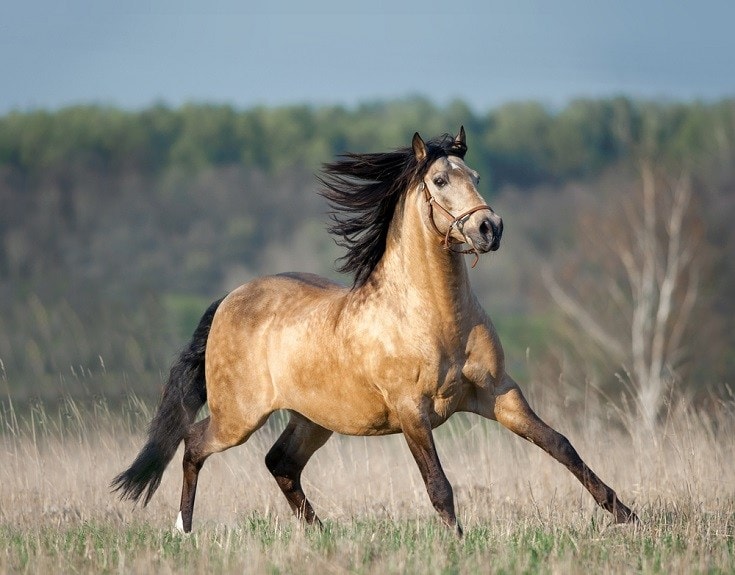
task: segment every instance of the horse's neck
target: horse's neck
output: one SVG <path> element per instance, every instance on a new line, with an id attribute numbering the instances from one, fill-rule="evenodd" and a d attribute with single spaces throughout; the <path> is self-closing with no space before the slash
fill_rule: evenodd
<path id="1" fill-rule="evenodd" d="M 393 300 L 390 306 L 403 305 L 404 309 L 418 311 L 423 319 L 437 322 L 449 328 L 455 326 L 462 317 L 466 317 L 474 301 L 466 266 L 461 255 L 446 251 L 441 245 L 441 239 L 425 223 L 415 197 L 409 196 L 398 209 L 386 241 L 386 249 L 382 259 L 374 271 L 375 277 L 364 287 L 376 290 Z"/>

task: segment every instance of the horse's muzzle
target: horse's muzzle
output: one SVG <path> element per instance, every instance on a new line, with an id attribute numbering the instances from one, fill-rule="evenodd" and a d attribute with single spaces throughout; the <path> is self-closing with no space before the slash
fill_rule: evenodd
<path id="1" fill-rule="evenodd" d="M 479 221 L 475 230 L 471 231 L 466 228 L 464 231 L 468 239 L 475 250 L 480 253 L 485 253 L 491 251 L 495 251 L 499 248 L 503 230 L 503 225 L 502 218 L 493 212 L 489 211 L 489 213 L 482 214 L 483 217 Z"/>

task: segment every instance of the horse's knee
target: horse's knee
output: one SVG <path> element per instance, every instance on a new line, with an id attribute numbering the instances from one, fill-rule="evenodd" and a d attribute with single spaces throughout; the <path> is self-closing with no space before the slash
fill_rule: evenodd
<path id="1" fill-rule="evenodd" d="M 552 456 L 567 467 L 579 464 L 581 460 L 576 450 L 568 439 L 560 433 L 552 429 L 552 437 L 549 447 L 549 451 Z"/>

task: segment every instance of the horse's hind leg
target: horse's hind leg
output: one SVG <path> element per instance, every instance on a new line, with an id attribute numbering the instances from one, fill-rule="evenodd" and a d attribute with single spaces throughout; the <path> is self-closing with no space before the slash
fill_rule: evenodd
<path id="1" fill-rule="evenodd" d="M 302 471 L 310 458 L 329 438 L 333 432 L 316 424 L 297 413 L 292 412 L 289 422 L 281 435 L 267 454 L 265 460 L 266 465 L 284 494 L 294 514 L 300 519 L 305 520 L 307 524 L 315 524 L 322 525 L 302 489 L 300 479 Z"/>
<path id="2" fill-rule="evenodd" d="M 205 460 L 211 453 L 202 450 L 202 445 L 210 421 L 209 417 L 194 424 L 185 439 L 185 448 L 183 460 L 183 483 L 181 497 L 180 508 L 176 523 L 176 527 L 180 532 L 189 533 L 192 527 L 193 508 L 195 499 L 198 475 Z"/>
<path id="3" fill-rule="evenodd" d="M 200 471 L 206 459 L 213 454 L 243 443 L 264 423 L 269 414 L 265 414 L 252 426 L 238 425 L 237 430 L 231 429 L 226 430 L 217 425 L 216 421 L 208 417 L 192 425 L 185 439 L 185 448 L 183 460 L 183 482 L 179 514 L 176 523 L 176 527 L 180 532 L 189 533 L 192 528 L 192 520 L 198 477 Z"/>
<path id="4" fill-rule="evenodd" d="M 585 464 L 567 438 L 543 422 L 531 408 L 516 383 L 508 377 L 503 388 L 496 391 L 492 399 L 488 398 L 488 405 L 481 406 L 490 412 L 481 414 L 491 417 L 518 435 L 537 445 L 569 469 L 591 494 L 599 506 L 612 513 L 617 523 L 637 521 L 637 516 L 625 505 L 620 500 L 614 491 L 597 477 L 595 473 Z"/>

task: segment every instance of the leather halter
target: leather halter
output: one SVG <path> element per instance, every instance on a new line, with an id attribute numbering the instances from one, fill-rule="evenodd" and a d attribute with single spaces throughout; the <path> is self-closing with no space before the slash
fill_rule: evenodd
<path id="1" fill-rule="evenodd" d="M 475 253 L 475 260 L 471 266 L 473 269 L 479 260 L 479 254 L 475 248 L 460 250 L 462 249 L 453 249 L 452 245 L 467 243 L 472 245 L 467 239 L 462 229 L 462 225 L 465 219 L 475 212 L 482 210 L 492 210 L 489 206 L 485 204 L 474 207 L 464 212 L 457 216 L 452 215 L 450 211 L 438 202 L 431 194 L 426 184 L 423 180 L 420 185 L 423 190 L 425 199 L 429 207 L 429 221 L 436 234 L 442 238 L 442 244 L 443 248 L 454 253 L 466 254 Z M 434 207 L 449 221 L 449 225 L 447 229 L 446 233 L 442 233 L 438 228 L 434 219 Z M 465 237 L 465 241 L 454 240 L 450 235 L 453 228 L 456 228 Z"/>

